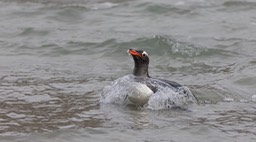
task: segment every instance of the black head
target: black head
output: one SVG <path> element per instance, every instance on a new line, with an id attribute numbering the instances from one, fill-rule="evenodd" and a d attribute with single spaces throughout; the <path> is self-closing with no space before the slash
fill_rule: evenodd
<path id="1" fill-rule="evenodd" d="M 134 67 L 133 74 L 136 76 L 144 76 L 149 77 L 148 72 L 149 59 L 148 55 L 145 51 L 132 49 L 130 49 L 129 48 L 128 53 L 131 54 L 134 60 L 135 65 Z"/>

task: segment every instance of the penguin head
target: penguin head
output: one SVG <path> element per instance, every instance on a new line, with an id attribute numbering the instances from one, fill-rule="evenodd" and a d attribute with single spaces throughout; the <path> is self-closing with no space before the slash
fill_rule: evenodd
<path id="1" fill-rule="evenodd" d="M 145 51 L 132 49 L 129 49 L 128 52 L 133 57 L 134 61 L 134 66 L 133 75 L 138 76 L 149 77 L 148 71 L 149 59 L 148 55 Z"/>
<path id="2" fill-rule="evenodd" d="M 133 57 L 135 64 L 136 65 L 140 66 L 141 65 L 148 65 L 149 63 L 149 59 L 148 55 L 145 51 L 141 50 L 129 49 L 128 52 Z"/>

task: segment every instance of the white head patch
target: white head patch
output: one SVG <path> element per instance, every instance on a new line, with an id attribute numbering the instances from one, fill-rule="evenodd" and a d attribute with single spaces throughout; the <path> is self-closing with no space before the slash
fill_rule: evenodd
<path id="1" fill-rule="evenodd" d="M 142 56 L 146 56 L 144 55 L 148 56 L 148 55 L 144 50 L 142 53 Z"/>

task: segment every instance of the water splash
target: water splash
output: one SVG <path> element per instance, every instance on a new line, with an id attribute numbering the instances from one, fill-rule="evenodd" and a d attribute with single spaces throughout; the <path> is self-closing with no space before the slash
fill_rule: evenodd
<path id="1" fill-rule="evenodd" d="M 167 87 L 160 89 L 161 90 L 157 92 L 151 97 L 150 97 L 147 108 L 154 110 L 169 109 L 177 109 L 175 108 L 182 109 L 188 109 L 189 105 L 192 104 L 196 104 L 197 102 L 197 100 L 188 88 L 184 86 L 183 86 L 176 90 L 175 91 Z"/>
<path id="2" fill-rule="evenodd" d="M 146 84 L 139 82 L 136 79 L 133 75 L 127 75 L 114 81 L 110 86 L 106 86 L 103 91 L 102 93 L 100 102 L 104 103 L 121 104 L 125 105 L 129 104 L 142 105 L 146 104 L 149 98 L 153 93 L 146 85 Z"/>
<path id="3" fill-rule="evenodd" d="M 101 97 L 100 102 L 104 104 L 110 104 L 127 105 L 131 104 L 136 105 L 136 103 L 146 108 L 154 110 L 167 109 L 177 108 L 184 109 L 188 108 L 189 104 L 193 103 L 197 103 L 197 100 L 188 88 L 184 86 L 178 88 L 174 88 L 166 84 L 164 86 L 164 82 L 158 81 L 155 79 L 148 78 L 142 81 L 138 81 L 136 77 L 132 75 L 127 75 L 114 81 L 110 86 L 106 86 L 103 90 Z M 154 94 L 147 85 L 148 85 L 149 84 L 158 89 Z"/>

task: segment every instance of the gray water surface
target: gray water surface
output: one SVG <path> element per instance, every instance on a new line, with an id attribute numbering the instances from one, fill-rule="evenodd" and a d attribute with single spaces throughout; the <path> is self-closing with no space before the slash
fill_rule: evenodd
<path id="1" fill-rule="evenodd" d="M 254 142 L 256 138 L 256 72 L 256 15 L 256 1 L 230 0 L 162 0 L 158 1 L 148 0 L 95 0 L 0 0 L 0 7 L 0 138 L 1 142 L 37 141 L 42 142 L 57 141 L 61 142 L 72 141 L 76 142 L 85 141 L 102 141 L 111 142 L 116 141 L 147 142 L 164 141 L 168 142 L 201 141 L 223 141 L 230 142 L 239 141 Z M 113 105 L 103 105 L 99 103 L 100 95 L 103 88 L 114 80 L 132 72 L 133 60 L 126 52 L 128 48 L 134 48 L 146 50 L 150 57 L 150 65 L 149 72 L 151 76 L 176 81 L 189 87 L 199 100 L 200 104 L 191 106 L 188 110 L 162 110 L 138 109 Z"/>

